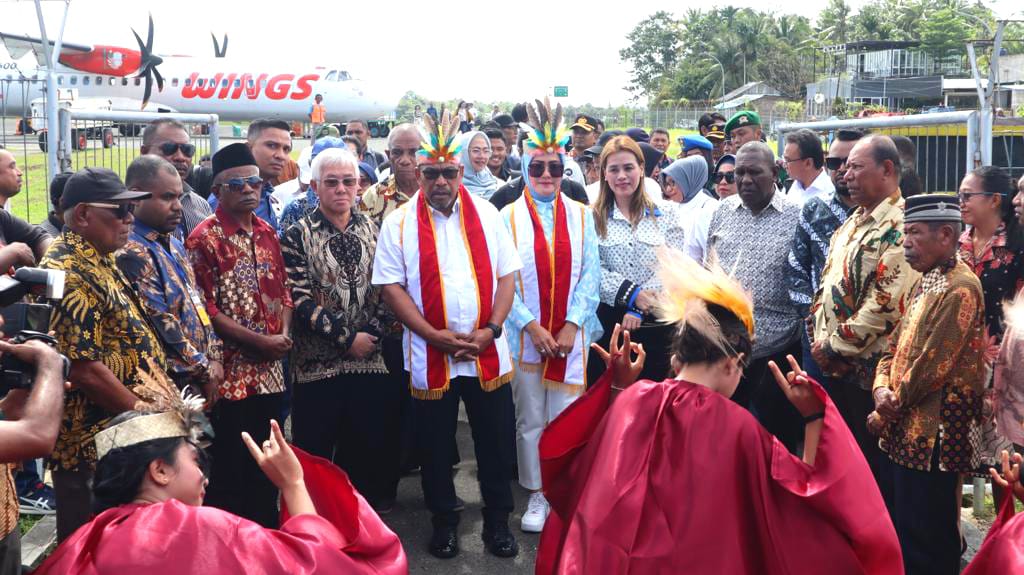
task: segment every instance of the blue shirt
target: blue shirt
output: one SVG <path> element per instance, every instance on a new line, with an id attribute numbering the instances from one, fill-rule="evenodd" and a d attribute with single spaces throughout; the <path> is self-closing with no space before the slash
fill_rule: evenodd
<path id="1" fill-rule="evenodd" d="M 317 209 L 319 202 L 318 197 L 311 187 L 307 189 L 305 196 L 296 198 L 285 207 L 280 218 L 277 228 L 278 237 L 283 237 L 288 228 L 306 215 Z"/>
<path id="2" fill-rule="evenodd" d="M 596 314 L 599 301 L 601 276 L 600 259 L 592 212 L 589 208 L 585 213 L 582 269 L 566 313 L 566 320 L 584 329 L 584 354 L 591 342 L 600 338 L 603 332 Z M 506 326 L 510 333 L 507 339 L 512 357 L 519 357 L 520 333 L 529 322 L 537 320 L 523 301 L 520 282 L 516 282 L 516 289 L 512 307 L 506 321 Z M 535 204 L 545 237 L 550 242 L 554 224 L 553 201 L 534 196 Z M 503 209 L 501 213 L 507 227 L 511 228 L 511 209 Z M 563 195 L 562 201 L 571 202 L 569 198 Z M 557 337 L 558 333 L 552 333 L 552 337 Z"/>
<path id="3" fill-rule="evenodd" d="M 265 180 L 263 186 L 259 203 L 254 212 L 256 216 L 262 219 L 275 229 L 279 229 L 279 223 L 272 204 L 278 201 L 272 197 L 274 189 L 270 182 Z M 210 208 L 215 211 L 219 203 L 216 194 L 212 194 L 208 199 Z"/>

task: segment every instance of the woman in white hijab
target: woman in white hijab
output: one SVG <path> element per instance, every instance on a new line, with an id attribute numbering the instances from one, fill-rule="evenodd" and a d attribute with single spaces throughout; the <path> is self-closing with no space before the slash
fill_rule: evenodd
<path id="1" fill-rule="evenodd" d="M 461 161 L 464 168 L 463 184 L 469 192 L 485 199 L 489 199 L 500 186 L 504 185 L 504 181 L 494 176 L 487 167 L 487 162 L 492 153 L 490 140 L 483 131 L 471 131 L 463 135 L 461 157 Z"/>
<path id="2" fill-rule="evenodd" d="M 678 212 L 685 234 L 685 243 L 684 252 L 698 262 L 702 262 L 706 253 L 708 229 L 713 214 L 719 202 L 703 190 L 708 178 L 708 166 L 703 156 L 689 156 L 675 161 L 661 171 L 662 183 L 662 192 L 665 199 L 682 204 Z"/>

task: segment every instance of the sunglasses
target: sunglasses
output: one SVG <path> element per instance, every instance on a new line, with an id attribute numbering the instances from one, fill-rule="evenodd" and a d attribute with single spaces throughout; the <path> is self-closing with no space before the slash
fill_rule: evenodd
<path id="1" fill-rule="evenodd" d="M 833 171 L 837 171 L 847 162 L 848 158 L 846 157 L 826 157 L 825 160 L 825 164 L 828 170 Z"/>
<path id="2" fill-rule="evenodd" d="M 958 199 L 960 203 L 964 203 L 968 201 L 973 197 L 980 196 L 989 196 L 996 195 L 991 193 L 985 192 L 964 192 L 958 194 Z"/>
<path id="3" fill-rule="evenodd" d="M 716 184 L 720 183 L 724 179 L 727 184 L 733 184 L 735 181 L 735 176 L 734 172 L 728 172 L 726 173 L 716 173 L 713 178 L 713 180 Z"/>
<path id="4" fill-rule="evenodd" d="M 110 210 L 113 215 L 118 219 L 123 220 L 132 215 L 137 207 L 137 202 L 131 202 L 122 204 L 118 204 L 97 202 L 84 202 L 84 204 L 88 206 L 102 208 Z"/>
<path id="5" fill-rule="evenodd" d="M 453 180 L 457 178 L 459 174 L 459 169 L 456 167 L 447 167 L 442 169 L 434 167 L 426 167 L 421 169 L 422 176 L 427 180 L 432 181 L 437 179 L 442 176 L 447 180 Z"/>
<path id="6" fill-rule="evenodd" d="M 530 163 L 528 167 L 528 173 L 530 177 L 539 178 L 547 171 L 554 178 L 562 177 L 564 173 L 564 165 L 560 162 L 549 162 L 545 163 L 541 162 Z"/>
<path id="7" fill-rule="evenodd" d="M 174 154 L 179 150 L 187 157 L 190 158 L 194 156 L 196 149 L 195 145 L 186 143 L 187 144 L 181 144 L 170 142 L 165 142 L 158 146 L 159 149 L 164 156 L 170 156 Z"/>
<path id="8" fill-rule="evenodd" d="M 359 181 L 357 178 L 353 177 L 340 178 L 342 179 L 334 178 L 324 178 L 321 183 L 324 188 L 331 189 L 337 188 L 339 184 L 348 187 L 356 185 Z"/>
<path id="9" fill-rule="evenodd" d="M 251 176 L 247 178 L 232 178 L 219 185 L 222 186 L 227 186 L 228 190 L 234 193 L 241 193 L 247 185 L 256 190 L 260 190 L 263 185 L 263 180 L 257 176 Z"/>

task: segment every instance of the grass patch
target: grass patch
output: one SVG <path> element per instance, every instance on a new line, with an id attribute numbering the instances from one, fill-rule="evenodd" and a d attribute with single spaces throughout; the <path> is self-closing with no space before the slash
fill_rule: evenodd
<path id="1" fill-rule="evenodd" d="M 18 524 L 21 536 L 23 536 L 37 523 L 44 517 L 40 515 L 29 515 L 21 514 L 19 518 Z"/>

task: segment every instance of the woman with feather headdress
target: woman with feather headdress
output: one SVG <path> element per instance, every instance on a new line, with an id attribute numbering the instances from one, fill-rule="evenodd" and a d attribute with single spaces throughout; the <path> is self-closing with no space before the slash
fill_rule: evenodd
<path id="1" fill-rule="evenodd" d="M 207 480 L 200 440 L 209 430 L 202 413 L 202 399 L 179 395 L 171 382 L 151 364 L 149 373 L 139 370 L 144 383 L 133 390 L 140 398 L 136 411 L 123 412 L 95 437 L 98 460 L 93 486 L 96 516 L 61 544 L 35 572 L 42 575 L 117 575 L 128 573 L 167 575 L 182 573 L 258 573 L 289 575 L 324 573 L 407 574 L 407 560 L 399 541 L 352 486 L 344 472 L 327 461 L 290 448 L 275 420 L 271 422 L 270 439 L 258 446 L 246 432 L 233 440 L 244 441 L 258 465 L 282 493 L 282 529 L 269 529 L 217 508 L 202 506 Z"/>
<path id="2" fill-rule="evenodd" d="M 539 443 L 544 490 L 552 509 L 541 538 L 536 573 L 541 574 L 615 573 L 842 574 L 902 575 L 900 545 L 881 496 L 855 440 L 823 389 L 789 357 L 792 371 L 785 376 L 774 363 L 769 364 L 780 387 L 805 420 L 803 460 L 796 458 L 743 408 L 730 401 L 751 352 L 754 323 L 752 300 L 736 281 L 719 270 L 707 270 L 677 250 L 661 250 L 658 273 L 663 287 L 655 305 L 657 315 L 674 329 L 670 348 L 676 377 L 662 381 L 637 380 L 646 356 L 644 346 L 631 342 L 629 332 L 616 324 L 608 351 L 594 346 L 609 367 L 601 379 L 548 426 Z"/>
<path id="3" fill-rule="evenodd" d="M 512 383 L 516 415 L 519 484 L 532 492 L 520 525 L 524 532 L 541 532 L 549 507 L 542 494 L 538 445 L 543 428 L 584 391 L 586 380 L 586 359 L 590 341 L 601 335 L 600 325 L 595 319 L 601 276 L 600 261 L 591 210 L 559 192 L 565 168 L 564 145 L 568 142 L 569 132 L 561 125 L 562 111 L 561 104 L 552 110 L 549 102 L 536 101 L 536 106 L 527 107 L 529 122 L 521 125 L 527 136 L 521 161 L 524 191 L 518 199 L 501 210 L 524 267 L 517 273 L 512 309 L 506 321 L 512 356 L 517 368 Z"/>

